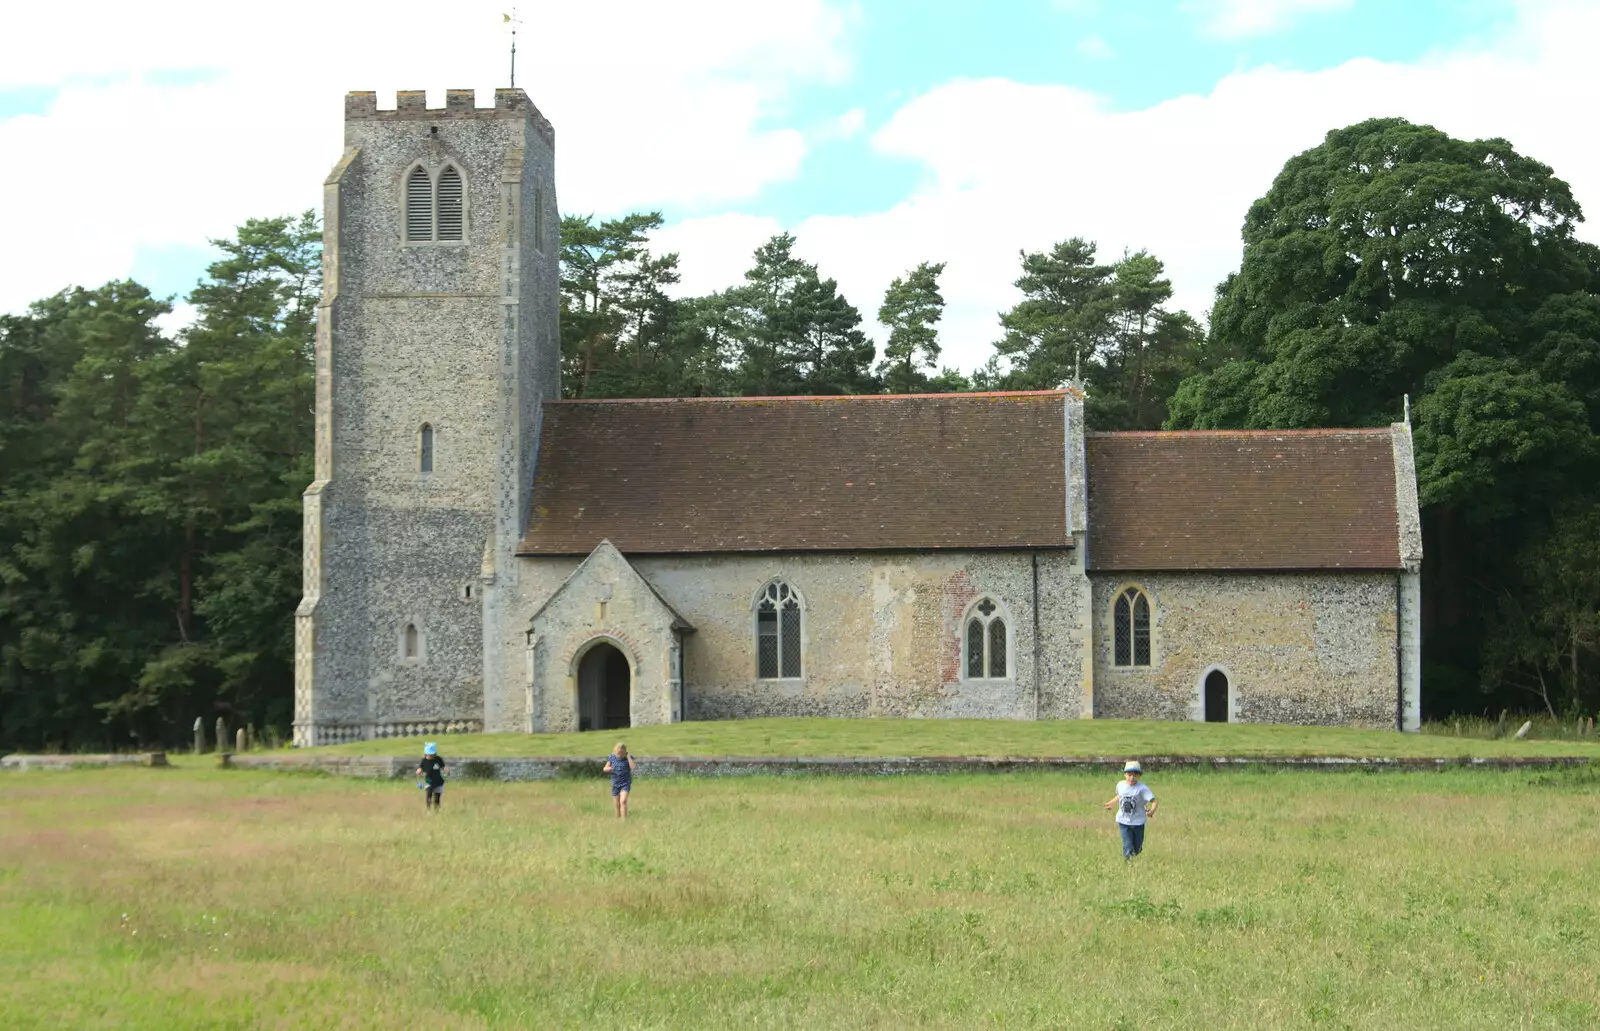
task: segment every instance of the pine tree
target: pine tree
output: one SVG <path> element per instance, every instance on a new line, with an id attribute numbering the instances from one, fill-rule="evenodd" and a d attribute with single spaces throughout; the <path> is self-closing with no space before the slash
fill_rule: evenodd
<path id="1" fill-rule="evenodd" d="M 946 267 L 944 263 L 922 262 L 913 270 L 891 282 L 878 313 L 878 321 L 890 330 L 878 371 L 889 393 L 910 393 L 928 390 L 932 382 L 927 372 L 937 367 L 940 350 L 937 325 L 942 318 L 945 301 L 939 289 L 938 279 Z"/>

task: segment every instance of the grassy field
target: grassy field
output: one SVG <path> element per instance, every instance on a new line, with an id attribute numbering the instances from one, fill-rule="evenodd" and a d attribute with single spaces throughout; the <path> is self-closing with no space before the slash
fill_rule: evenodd
<path id="1" fill-rule="evenodd" d="M 219 771 L 181 763 L 178 768 L 7 774 L 0 803 L 0 1017 L 8 1029 L 109 1028 L 1070 1028 L 1075 1029 L 1592 1028 L 1600 1024 L 1599 779 L 1593 770 L 1360 774 L 1158 771 L 1150 779 L 1163 804 L 1140 861 L 1124 865 L 1103 802 L 1114 786 L 1106 775 L 1055 773 L 867 779 L 767 778 L 638 781 L 633 819 L 618 826 L 604 783 L 451 784 L 443 813 L 427 815 L 413 786 L 312 776 Z"/>
<path id="2" fill-rule="evenodd" d="M 441 750 L 471 756 L 602 756 L 621 738 L 639 755 L 676 756 L 850 756 L 873 755 L 1047 756 L 1196 755 L 1267 757 L 1279 755 L 1398 756 L 1439 757 L 1522 755 L 1579 755 L 1600 760 L 1600 739 L 1562 740 L 1485 740 L 1471 737 L 1276 725 L 1110 720 L 1032 721 L 984 720 L 822 719 L 771 719 L 693 722 L 616 731 L 557 734 L 489 734 L 439 738 Z M 369 741 L 332 747 L 328 752 L 371 755 L 420 755 L 424 738 Z"/>

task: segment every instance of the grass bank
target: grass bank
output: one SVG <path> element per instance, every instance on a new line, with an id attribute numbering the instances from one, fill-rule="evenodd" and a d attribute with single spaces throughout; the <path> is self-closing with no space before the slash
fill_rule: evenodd
<path id="1" fill-rule="evenodd" d="M 1043 721 L 775 718 L 734 721 L 692 722 L 615 731 L 557 734 L 491 734 L 438 737 L 441 750 L 471 756 L 601 756 L 621 739 L 640 755 L 707 756 L 1142 756 L 1146 755 L 1424 757 L 1575 755 L 1600 759 L 1600 745 L 1595 738 L 1568 740 L 1484 740 L 1471 737 L 1277 725 L 1108 720 Z M 327 752 L 366 755 L 420 755 L 424 738 L 379 740 L 328 747 Z"/>
<path id="2" fill-rule="evenodd" d="M 182 768 L 7 775 L 0 798 L 1 1018 L 8 1028 L 507 1028 L 511 1027 L 1256 1029 L 1263 1028 L 1591 1028 L 1600 1022 L 1600 967 L 1586 959 L 1600 944 L 1593 857 L 1600 852 L 1600 782 L 1591 771 L 1361 775 L 1182 771 L 1152 778 L 1163 804 L 1140 862 L 1123 865 L 1103 802 L 1113 786 L 1107 775 L 1053 774 L 841 781 L 807 778 L 638 782 L 633 820 L 619 827 L 600 783 L 451 784 L 442 814 L 424 814 L 419 792 L 407 785 Z"/>

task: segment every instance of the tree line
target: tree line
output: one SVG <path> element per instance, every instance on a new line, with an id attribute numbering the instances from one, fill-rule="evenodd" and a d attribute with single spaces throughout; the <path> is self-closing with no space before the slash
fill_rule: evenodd
<path id="1" fill-rule="evenodd" d="M 1208 325 L 1176 309 L 1161 260 L 1144 250 L 1102 260 L 1094 242 L 1074 237 L 1020 257 L 1019 302 L 999 316 L 993 356 L 968 373 L 941 364 L 942 263 L 934 254 L 890 283 L 876 311 L 881 351 L 856 307 L 781 233 L 757 247 L 740 282 L 703 296 L 679 296 L 678 255 L 651 250 L 660 213 L 562 219 L 561 328 L 564 393 L 576 397 L 893 393 L 1052 388 L 1080 377 L 1096 429 L 1378 426 L 1400 418 L 1411 396 L 1424 520 L 1424 703 L 1426 715 L 1531 707 L 1566 713 L 1600 704 L 1600 446 L 1600 252 L 1574 235 L 1582 215 L 1565 182 L 1502 140 L 1459 141 L 1428 127 L 1388 118 L 1346 127 L 1291 161 L 1246 215 L 1241 268 L 1219 285 Z M 311 479 L 314 308 L 320 288 L 320 228 L 311 214 L 247 221 L 187 297 L 197 317 L 176 335 L 158 328 L 172 305 L 132 281 L 65 290 L 0 323 L 0 747 L 85 747 L 178 741 L 197 714 L 285 729 L 292 717 L 292 613 L 300 594 L 300 493 Z"/>
<path id="2" fill-rule="evenodd" d="M 1168 310 L 1173 288 L 1159 259 L 1142 251 L 1109 263 L 1096 260 L 1096 244 L 1075 237 L 1045 252 L 1021 254 L 1023 300 L 999 318 L 1004 334 L 991 361 L 969 374 L 940 364 L 939 328 L 945 302 L 938 282 L 946 263 L 926 260 L 890 282 L 875 316 L 884 339 L 881 353 L 865 331 L 863 315 L 815 265 L 795 255 L 795 237 L 779 233 L 755 249 L 742 282 L 704 296 L 674 297 L 671 288 L 679 282 L 678 255 L 652 253 L 648 235 L 663 224 L 660 213 L 634 213 L 611 221 L 571 215 L 562 222 L 563 390 L 572 397 L 825 395 L 1054 388 L 1078 373 L 1088 382 L 1097 425 L 1109 428 L 1158 428 L 1165 417 L 1165 402 L 1184 377 L 1202 370 L 1204 332 L 1188 313 Z"/>

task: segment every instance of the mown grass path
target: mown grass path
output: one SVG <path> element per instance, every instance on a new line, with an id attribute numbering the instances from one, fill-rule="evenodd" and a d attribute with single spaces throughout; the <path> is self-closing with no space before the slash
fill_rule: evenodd
<path id="1" fill-rule="evenodd" d="M 443 813 L 428 815 L 410 784 L 186 768 L 6 774 L 0 801 L 0 1016 L 9 1030 L 40 1028 L 1087 1028 L 1591 1028 L 1600 1023 L 1599 780 L 1593 770 L 1360 774 L 1177 771 L 1151 777 L 1162 804 L 1142 860 L 1125 867 L 1104 802 L 1113 778 L 1079 773 L 869 779 L 781 778 L 639 780 L 630 822 L 613 821 L 604 783 L 451 784 Z"/>
<path id="2" fill-rule="evenodd" d="M 1051 721 L 773 718 L 737 721 L 689 722 L 616 731 L 555 734 L 481 734 L 438 737 L 441 750 L 471 756 L 604 756 L 621 739 L 640 755 L 707 756 L 1141 756 L 1145 755 L 1423 757 L 1574 755 L 1600 759 L 1600 739 L 1519 741 L 1318 727 L 1154 721 L 1096 720 Z M 334 754 L 383 755 L 420 754 L 425 738 L 375 740 L 321 749 Z"/>

